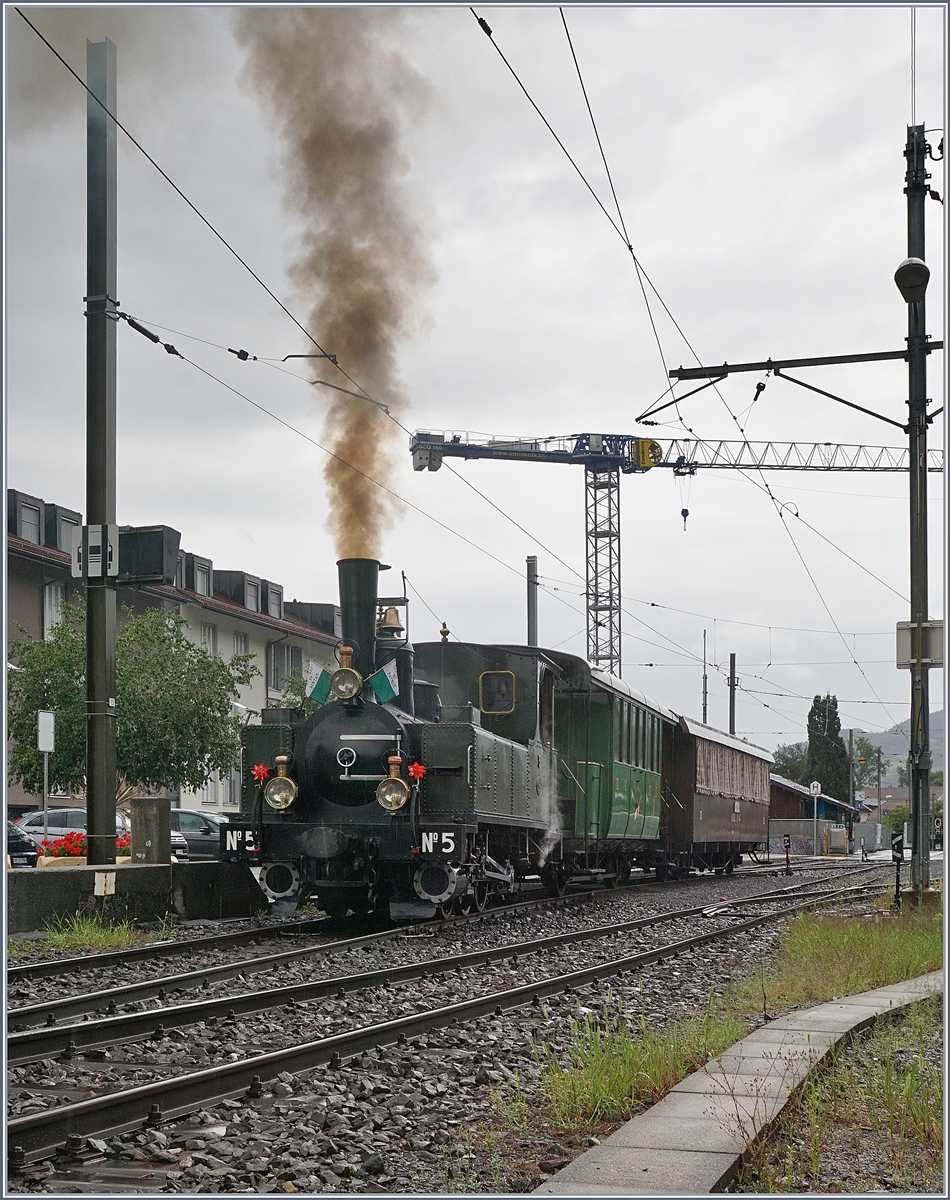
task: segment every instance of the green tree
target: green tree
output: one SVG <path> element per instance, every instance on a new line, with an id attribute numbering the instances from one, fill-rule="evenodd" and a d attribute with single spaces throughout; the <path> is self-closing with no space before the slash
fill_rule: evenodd
<path id="1" fill-rule="evenodd" d="M 185 620 L 168 610 L 154 609 L 130 618 L 118 631 L 116 654 L 117 797 L 121 801 L 143 792 L 180 787 L 196 790 L 215 773 L 229 773 L 239 754 L 242 719 L 234 714 L 231 703 L 259 672 L 248 655 L 233 657 L 227 664 L 188 639 Z M 63 620 L 44 642 L 26 635 L 11 648 L 19 669 L 10 673 L 8 687 L 9 778 L 34 794 L 42 792 L 43 764 L 36 747 L 36 712 L 43 709 L 56 713 L 56 750 L 49 759 L 50 788 L 81 795 L 85 787 L 85 615 L 82 606 L 65 606 Z"/>
<path id="2" fill-rule="evenodd" d="M 903 788 L 908 788 L 910 785 L 910 774 L 906 762 L 903 764 L 899 764 L 897 768 L 898 782 L 897 786 Z"/>
<path id="3" fill-rule="evenodd" d="M 807 781 L 820 781 L 824 793 L 837 799 L 848 801 L 848 752 L 840 736 L 840 721 L 836 697 L 829 694 L 824 697 L 815 696 L 807 720 L 808 734 Z"/>
<path id="4" fill-rule="evenodd" d="M 855 790 L 872 787 L 876 787 L 878 775 L 878 747 L 872 744 L 867 738 L 859 737 L 855 740 L 853 765 Z M 890 761 L 881 757 L 881 778 L 885 777 L 890 767 Z"/>
<path id="5" fill-rule="evenodd" d="M 774 752 L 774 772 L 793 782 L 800 783 L 810 782 L 806 778 L 808 762 L 808 745 L 805 741 L 801 743 L 779 745 Z"/>
<path id="6" fill-rule="evenodd" d="M 944 779 L 944 773 L 942 769 L 930 772 L 930 782 L 933 787 L 943 787 Z"/>
<path id="7" fill-rule="evenodd" d="M 881 817 L 881 823 L 889 828 L 894 832 L 899 833 L 903 832 L 904 824 L 910 820 L 910 813 L 908 808 L 904 806 L 899 806 L 889 810 L 889 812 Z"/>

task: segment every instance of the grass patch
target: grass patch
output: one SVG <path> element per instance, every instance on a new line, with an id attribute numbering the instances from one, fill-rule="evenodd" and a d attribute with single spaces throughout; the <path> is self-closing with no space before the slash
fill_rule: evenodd
<path id="1" fill-rule="evenodd" d="M 607 1004 L 599 1015 L 587 1015 L 582 1022 L 572 1022 L 567 1067 L 551 1048 L 542 1048 L 543 1066 L 542 1088 L 553 1119 L 564 1128 L 604 1120 L 626 1119 L 636 1110 L 659 1100 L 681 1079 L 745 1035 L 748 1026 L 739 1018 L 709 1009 L 705 1014 L 677 1022 L 659 1031 L 624 1018 L 622 1009 Z"/>
<path id="2" fill-rule="evenodd" d="M 107 951 L 130 948 L 155 939 L 145 936 L 128 922 L 107 923 L 100 916 L 79 913 L 66 917 L 57 917 L 48 926 L 46 944 L 50 949 Z M 169 935 L 160 931 L 158 940 L 163 940 Z"/>
<path id="3" fill-rule="evenodd" d="M 919 976 L 941 968 L 943 961 L 942 917 L 939 910 L 910 910 L 897 917 L 880 914 L 868 919 L 842 918 L 805 914 L 792 918 L 783 934 L 778 955 L 763 974 L 757 972 L 730 986 L 725 1001 L 728 1012 L 761 1013 L 765 1005 L 771 1013 L 851 995 Z"/>
<path id="4" fill-rule="evenodd" d="M 784 1115 L 777 1131 L 739 1174 L 739 1190 L 761 1192 L 844 1191 L 858 1193 L 874 1190 L 942 1192 L 943 1108 L 942 1048 L 943 1002 L 939 995 L 911 1006 L 893 1020 L 881 1020 L 851 1046 L 834 1052 L 823 1066 L 809 1078 L 792 1108 Z"/>

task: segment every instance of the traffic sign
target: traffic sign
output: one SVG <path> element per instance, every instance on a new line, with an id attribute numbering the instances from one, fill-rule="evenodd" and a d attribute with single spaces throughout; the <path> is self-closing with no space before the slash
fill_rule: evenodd
<path id="1" fill-rule="evenodd" d="M 821 794 L 822 786 L 820 781 L 812 781 L 809 787 L 809 791 L 812 796 L 818 796 Z"/>

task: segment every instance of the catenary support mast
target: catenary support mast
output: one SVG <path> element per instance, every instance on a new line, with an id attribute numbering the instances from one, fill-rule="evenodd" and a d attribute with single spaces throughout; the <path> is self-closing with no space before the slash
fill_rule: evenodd
<path id="1" fill-rule="evenodd" d="M 929 669 L 922 660 L 924 652 L 923 627 L 928 618 L 927 494 L 927 366 L 925 298 L 908 303 L 908 424 L 910 455 L 910 618 L 916 627 L 916 650 L 911 672 L 910 785 L 912 836 L 912 884 L 917 904 L 921 903 L 923 890 L 929 887 L 930 805 Z M 925 260 L 924 210 L 928 191 L 925 163 L 927 147 L 923 124 L 908 127 L 906 148 L 907 258 Z"/>
<path id="2" fill-rule="evenodd" d="M 86 555 L 94 544 L 92 528 L 100 526 L 101 574 L 87 577 L 86 600 L 86 743 L 87 860 L 92 865 L 115 863 L 116 805 L 116 718 L 115 693 L 116 595 L 114 578 L 107 572 L 108 530 L 116 521 L 116 317 L 116 295 L 117 207 L 116 126 L 101 105 L 116 113 L 116 46 L 108 39 L 87 45 L 87 76 L 90 92 L 87 101 L 87 294 L 85 298 L 87 330 L 87 474 L 86 521 L 91 531 Z"/>

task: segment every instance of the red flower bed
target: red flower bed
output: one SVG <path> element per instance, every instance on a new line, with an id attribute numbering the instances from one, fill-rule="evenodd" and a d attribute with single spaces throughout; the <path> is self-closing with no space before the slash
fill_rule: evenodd
<path id="1" fill-rule="evenodd" d="M 73 831 L 63 837 L 55 840 L 45 839 L 42 843 L 43 855 L 55 857 L 85 857 L 87 853 L 87 841 L 85 832 Z M 116 838 L 116 850 L 120 853 L 129 851 L 131 842 L 129 834 L 122 834 Z"/>

